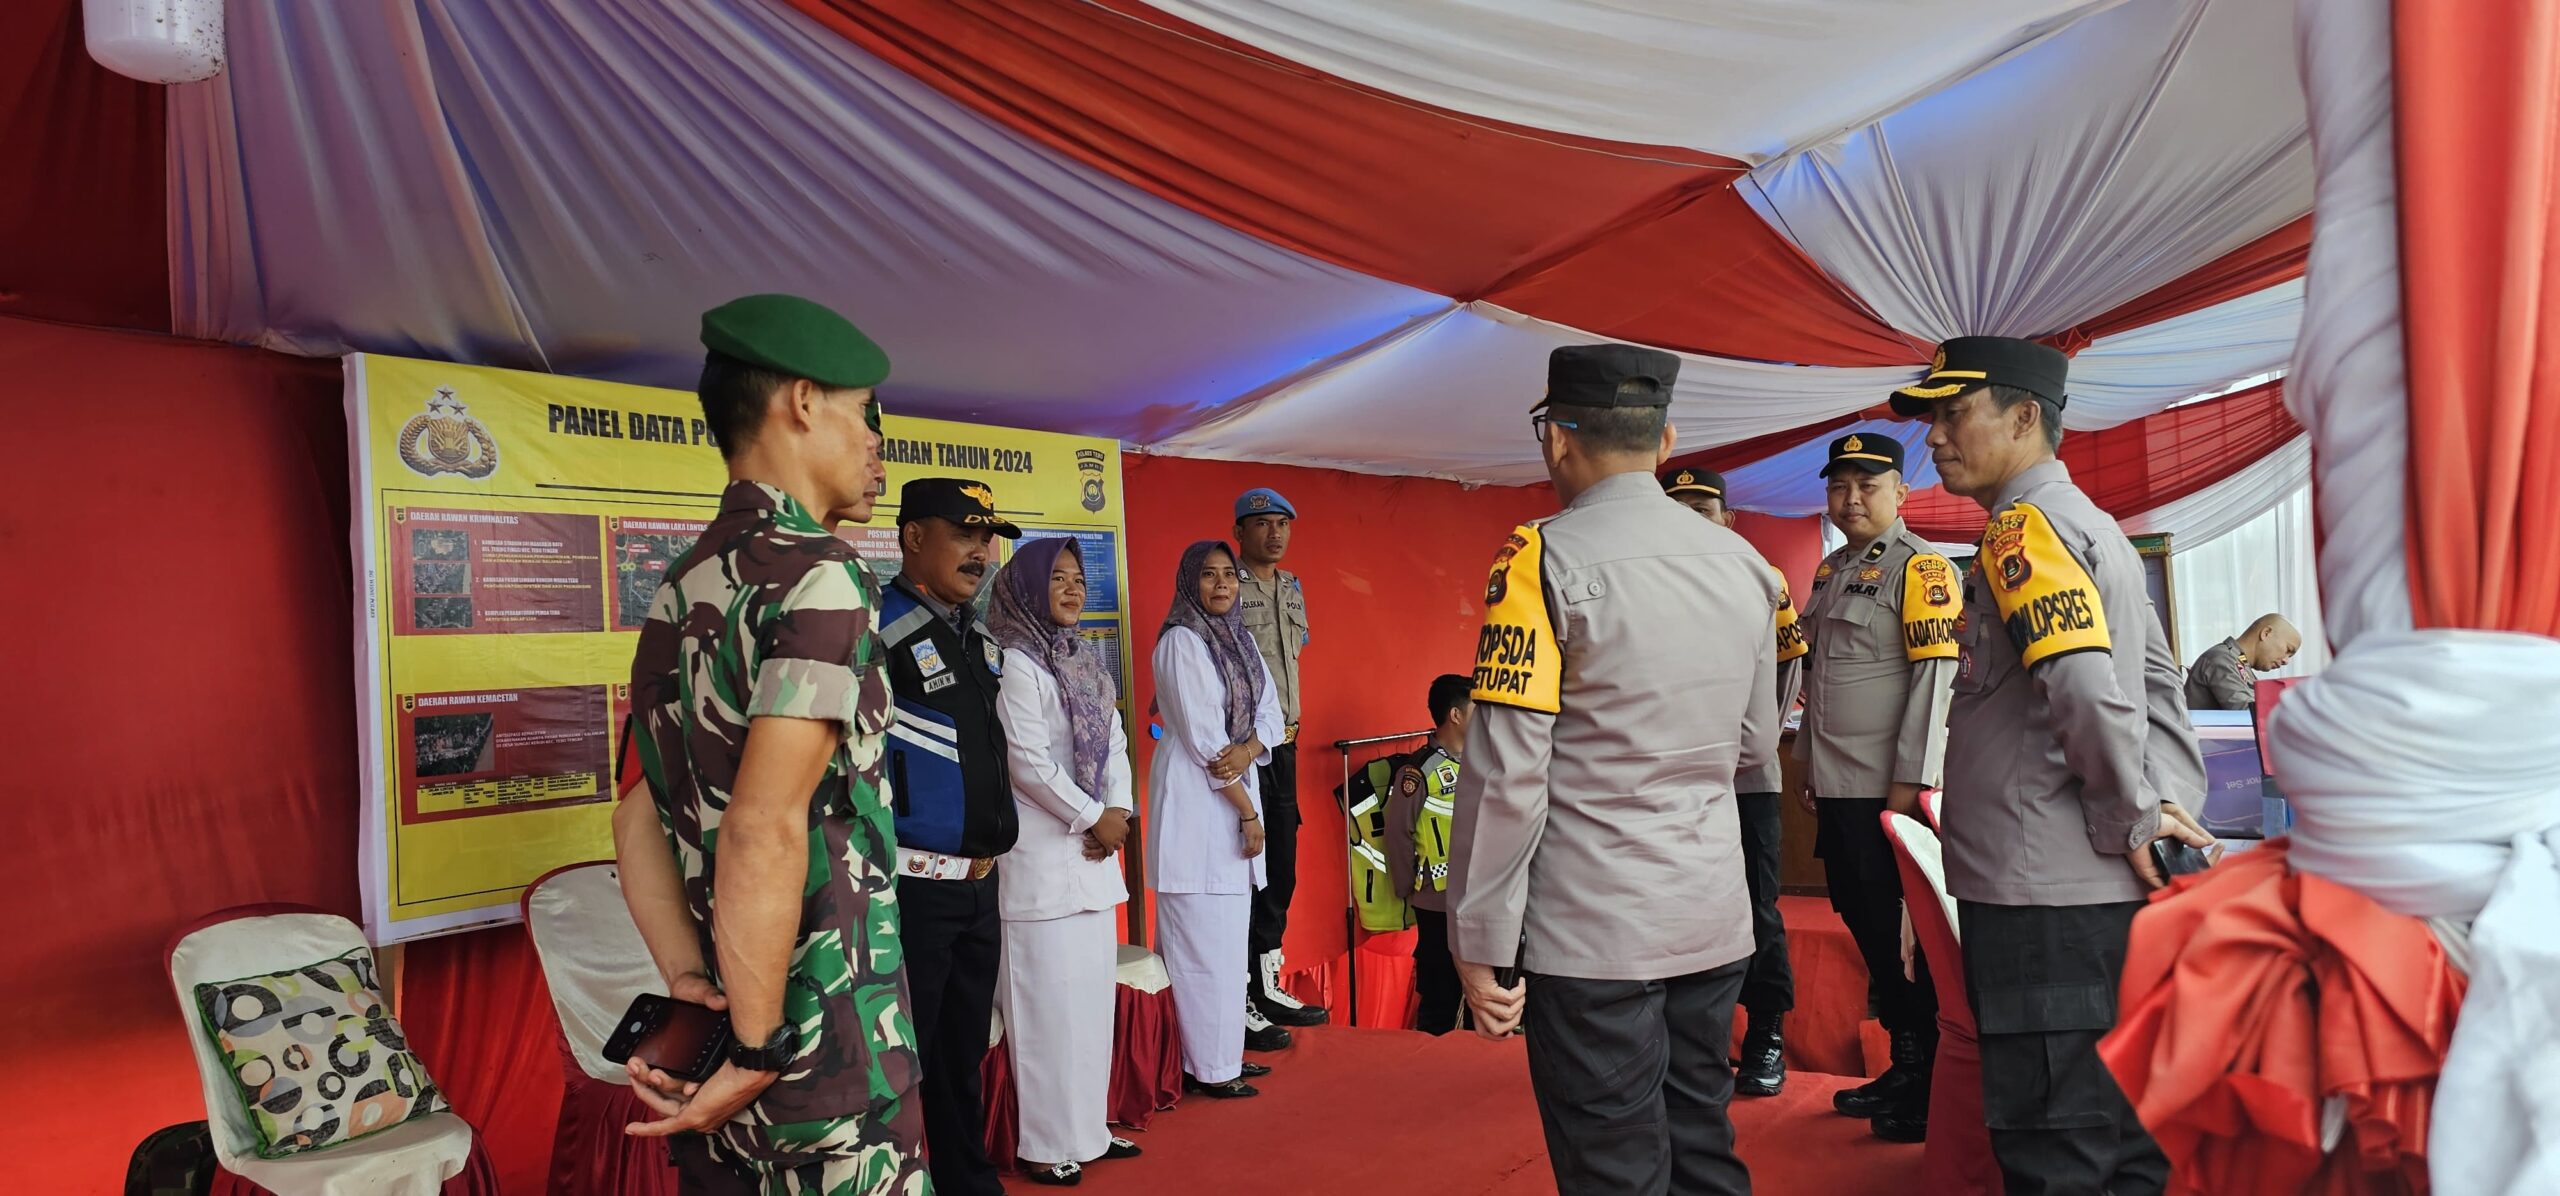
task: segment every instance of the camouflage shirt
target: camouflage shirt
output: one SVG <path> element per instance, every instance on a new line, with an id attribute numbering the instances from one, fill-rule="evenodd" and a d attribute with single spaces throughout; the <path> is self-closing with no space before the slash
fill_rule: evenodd
<path id="1" fill-rule="evenodd" d="M 640 635 L 631 678 L 636 747 L 677 858 L 687 903 L 704 936 L 705 959 L 717 963 L 711 944 L 720 823 L 739 769 L 750 719 L 771 716 L 835 721 L 846 734 L 808 803 L 810 869 L 784 996 L 784 1017 L 799 1029 L 799 1054 L 778 1080 L 715 1137 L 715 1145 L 763 1170 L 852 1162 L 863 1179 L 853 1190 L 909 1189 L 908 1173 L 922 1174 L 918 1058 L 906 1002 L 891 808 L 880 770 L 892 702 L 873 625 L 878 596 L 853 551 L 785 493 L 759 483 L 738 480 L 725 489 L 720 514 L 661 584 Z"/>

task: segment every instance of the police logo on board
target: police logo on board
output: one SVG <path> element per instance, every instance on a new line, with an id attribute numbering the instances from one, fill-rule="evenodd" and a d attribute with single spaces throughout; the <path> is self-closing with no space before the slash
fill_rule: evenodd
<path id="1" fill-rule="evenodd" d="M 404 422 L 397 438 L 398 455 L 404 464 L 423 477 L 449 473 L 473 480 L 486 479 L 498 469 L 499 447 L 488 428 L 469 415 L 452 386 L 439 386 L 425 402 L 425 410 Z"/>

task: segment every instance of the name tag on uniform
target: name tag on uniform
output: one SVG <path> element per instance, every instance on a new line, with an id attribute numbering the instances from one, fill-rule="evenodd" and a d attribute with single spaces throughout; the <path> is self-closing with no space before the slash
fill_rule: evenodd
<path id="1" fill-rule="evenodd" d="M 958 680 L 957 676 L 946 672 L 941 675 L 931 678 L 925 681 L 922 688 L 925 693 L 930 694 L 955 685 Z"/>
<path id="2" fill-rule="evenodd" d="M 928 640 L 913 645 L 911 651 L 922 674 L 927 677 L 944 672 L 947 666 L 939 654 L 937 646 Z"/>

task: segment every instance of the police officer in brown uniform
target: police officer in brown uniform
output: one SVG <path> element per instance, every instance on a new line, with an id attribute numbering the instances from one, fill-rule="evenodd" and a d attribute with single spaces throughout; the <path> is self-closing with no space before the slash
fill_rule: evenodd
<path id="1" fill-rule="evenodd" d="M 1916 814 L 1918 794 L 1940 782 L 1945 719 L 1956 661 L 1957 576 L 1951 563 L 1905 525 L 1898 512 L 1906 495 L 1902 444 L 1890 436 L 1852 433 L 1832 442 L 1825 468 L 1827 516 L 1847 542 L 1818 565 L 1802 618 L 1811 653 L 1796 754 L 1805 765 L 1807 806 L 1817 819 L 1816 855 L 1824 861 L 1829 900 L 1853 938 L 1868 969 L 1870 998 L 1891 1038 L 1891 1067 L 1876 1081 L 1834 1094 L 1836 1111 L 1871 1120 L 1874 1133 L 1891 1140 L 1916 1141 L 1924 1137 L 1937 1033 L 1937 1000 L 1923 959 L 1905 976 L 1901 952 L 1902 894 L 1899 869 L 1879 817 L 1887 809 Z"/>
<path id="2" fill-rule="evenodd" d="M 1297 844 L 1302 818 L 1298 799 L 1296 743 L 1301 713 L 1301 653 L 1312 637 L 1307 603 L 1301 578 L 1280 566 L 1290 544 L 1297 515 L 1293 505 L 1275 489 L 1255 488 L 1238 497 L 1234 505 L 1239 574 L 1238 613 L 1262 657 L 1280 703 L 1285 724 L 1282 742 L 1270 746 L 1270 762 L 1259 769 L 1258 789 L 1264 809 L 1266 885 L 1253 893 L 1248 936 L 1247 1049 L 1270 1052 L 1290 1045 L 1289 1028 L 1323 1024 L 1330 1017 L 1326 1008 L 1300 1002 L 1282 986 L 1284 936 L 1295 888 Z"/>
<path id="3" fill-rule="evenodd" d="M 1453 832 L 1448 892 L 1452 946 L 1479 1034 L 1499 1038 L 1526 1024 L 1529 1068 L 1559 1191 L 1574 1194 L 1748 1193 L 1749 1175 L 1733 1147 L 1730 1019 L 1753 949 L 1732 778 L 1773 758 L 1778 730 L 1771 621 L 1780 591 L 1764 559 L 1735 533 L 1698 518 L 1664 495 L 1652 476 L 1675 440 L 1665 418 L 1680 359 L 1655 349 L 1601 344 L 1558 349 L 1550 356 L 1547 395 L 1531 419 L 1563 512 L 1515 531 L 1491 570 Z"/>
<path id="4" fill-rule="evenodd" d="M 1734 783 L 1752 917 L 1754 952 L 1739 999 L 1749 1023 L 1736 1067 L 1736 1093 L 1747 1096 L 1775 1096 L 1785 1085 L 1783 1018 L 1793 1007 L 1793 989 L 1783 921 L 1778 906 L 1782 837 L 1780 764 L 1774 759 L 1760 767 L 1738 772 Z M 1807 646 L 1782 573 L 1771 567 L 1781 592 L 1774 623 L 1777 658 L 1776 707 L 1781 717 L 1796 703 Z M 1736 512 L 1726 503 L 1724 478 L 1713 470 L 1682 468 L 1663 471 L 1658 477 L 1666 494 L 1721 527 L 1734 528 Z"/>
<path id="5" fill-rule="evenodd" d="M 1958 903 L 1967 988 L 1977 1024 L 1990 1140 L 2010 1193 L 2158 1193 L 2168 1166 L 2095 1052 L 2112 1025 L 2131 919 L 2164 878 L 2148 847 L 2162 837 L 2215 851 L 2213 841 L 2162 790 L 2186 795 L 2202 775 L 2196 741 L 2177 705 L 2176 674 L 2134 547 L 2056 460 L 2068 359 L 2051 347 L 2012 338 L 1968 337 L 1944 343 L 1927 378 L 1893 394 L 1894 411 L 1931 420 L 1928 444 L 1947 490 L 1979 502 L 1991 517 L 1965 582 L 1947 752 L 1943 838 L 1947 887 Z"/>

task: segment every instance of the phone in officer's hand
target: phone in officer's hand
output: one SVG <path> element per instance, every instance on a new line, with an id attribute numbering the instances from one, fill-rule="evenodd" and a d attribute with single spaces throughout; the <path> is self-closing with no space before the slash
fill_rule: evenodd
<path id="1" fill-rule="evenodd" d="M 2212 866 L 2212 862 L 2205 852 L 2173 838 L 2163 838 L 2153 841 L 2148 847 L 2155 865 L 2164 879 L 2201 872 Z"/>
<path id="2" fill-rule="evenodd" d="M 660 994 L 642 993 L 636 997 L 600 1053 L 610 1062 L 622 1063 L 636 1056 L 645 1064 L 681 1081 L 698 1082 L 708 1079 L 720 1067 L 730 1044 L 731 1028 L 726 1014 L 695 1003 L 680 1001 Z"/>

